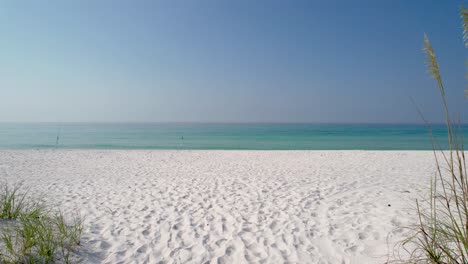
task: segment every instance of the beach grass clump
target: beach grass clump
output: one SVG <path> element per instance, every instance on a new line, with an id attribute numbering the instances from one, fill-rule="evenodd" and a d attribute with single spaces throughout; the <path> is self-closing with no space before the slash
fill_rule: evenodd
<path id="1" fill-rule="evenodd" d="M 27 198 L 28 191 L 22 192 L 18 185 L 12 186 L 7 185 L 9 184 L 4 184 L 3 188 L 0 193 L 0 219 L 16 219 L 25 214 L 34 214 L 38 213 L 41 209 L 41 205 L 39 203 Z"/>
<path id="2" fill-rule="evenodd" d="M 27 192 L 21 192 L 19 187 L 15 187 L 4 187 L 0 193 L 2 210 L 0 225 L 0 263 L 70 263 L 71 255 L 81 243 L 81 236 L 83 229 L 83 221 L 81 217 L 76 217 L 69 219 L 60 211 L 55 212 L 49 209 L 43 203 L 35 202 L 27 195 Z"/>
<path id="3" fill-rule="evenodd" d="M 425 199 L 416 201 L 416 207 L 419 223 L 414 227 L 415 231 L 414 235 L 405 240 L 403 244 L 410 254 L 409 263 L 468 263 L 468 177 L 462 132 L 459 123 L 452 121 L 450 114 L 443 83 L 434 50 L 429 42 L 429 38 L 425 34 L 424 39 L 424 50 L 429 73 L 436 80 L 440 93 L 445 116 L 447 131 L 447 142 L 448 150 L 443 150 L 432 139 L 436 169 L 435 176 L 431 179 L 429 196 Z M 468 23 L 468 10 L 462 7 L 461 12 L 464 30 L 464 40 L 467 41 Z"/>

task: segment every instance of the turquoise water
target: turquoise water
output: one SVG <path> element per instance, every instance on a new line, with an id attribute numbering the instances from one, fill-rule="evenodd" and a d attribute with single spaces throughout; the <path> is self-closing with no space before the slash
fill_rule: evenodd
<path id="1" fill-rule="evenodd" d="M 64 124 L 50 123 L 31 123 L 27 124 L 9 123 L 0 123 L 0 149 L 45 149 L 52 148 L 75 149 L 246 149 L 269 150 L 343 150 L 354 149 L 377 150 L 428 150 L 432 148 L 427 128 L 422 125 L 394 125 L 306 124 L 198 124 L 164 123 L 127 124 L 69 123 Z M 442 125 L 434 125 L 433 133 L 440 144 L 444 147 L 446 140 L 446 128 Z M 462 129 L 467 130 L 468 125 L 464 125 Z M 56 143 L 59 134 L 58 146 Z"/>

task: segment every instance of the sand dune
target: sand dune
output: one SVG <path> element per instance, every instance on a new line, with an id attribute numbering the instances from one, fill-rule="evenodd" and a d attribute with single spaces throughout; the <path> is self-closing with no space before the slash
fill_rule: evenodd
<path id="1" fill-rule="evenodd" d="M 86 217 L 83 245 L 79 253 L 86 263 L 385 263 L 396 241 L 402 240 L 405 230 L 400 227 L 415 221 L 414 213 L 410 210 L 416 197 L 422 195 L 434 170 L 432 153 L 418 151 L 217 151 L 50 150 L 30 150 L 26 151 L 0 151 L 0 177 L 11 183 L 23 182 L 36 195 L 42 195 L 68 213 L 80 213 Z"/>

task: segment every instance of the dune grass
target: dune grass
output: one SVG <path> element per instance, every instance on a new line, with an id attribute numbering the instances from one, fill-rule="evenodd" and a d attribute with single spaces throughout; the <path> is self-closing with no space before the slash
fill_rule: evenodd
<path id="1" fill-rule="evenodd" d="M 41 203 L 27 198 L 28 190 L 22 191 L 19 186 L 9 186 L 8 184 L 4 184 L 0 192 L 0 219 L 16 219 L 23 215 L 28 214 L 33 216 L 39 214 L 43 209 Z"/>
<path id="2" fill-rule="evenodd" d="M 436 81 L 441 95 L 447 130 L 447 142 L 448 150 L 442 150 L 432 139 L 436 169 L 436 173 L 431 180 L 429 196 L 426 200 L 416 200 L 416 209 L 419 222 L 414 228 L 415 234 L 404 241 L 403 245 L 409 248 L 410 258 L 404 262 L 415 263 L 468 263 L 468 177 L 463 140 L 463 134 L 459 125 L 452 121 L 446 97 L 445 90 L 434 50 L 430 43 L 429 39 L 425 34 L 424 39 L 424 50 L 427 60 L 428 71 Z M 464 31 L 463 35 L 466 43 L 468 39 L 468 10 L 462 6 L 461 11 Z"/>
<path id="3" fill-rule="evenodd" d="M 70 263 L 71 255 L 80 244 L 83 227 L 83 221 L 81 217 L 76 217 L 70 220 L 60 211 L 54 211 L 48 208 L 44 202 L 36 202 L 29 196 L 27 191 L 22 191 L 18 185 L 12 187 L 5 185 L 0 194 L 0 225 L 1 229 L 0 236 L 0 263 Z"/>

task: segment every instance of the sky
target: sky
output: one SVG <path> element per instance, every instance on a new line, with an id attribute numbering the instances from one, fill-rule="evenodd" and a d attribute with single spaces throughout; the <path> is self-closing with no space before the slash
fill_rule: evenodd
<path id="1" fill-rule="evenodd" d="M 463 45 L 459 6 L 463 1 L 423 0 L 340 1 L 226 0 L 126 0 L 120 0 L 40 1 L 12 1 L 0 3 L 0 121 L 7 122 L 314 122 L 337 123 L 421 123 L 416 107 L 421 109 L 426 119 L 435 123 L 443 121 L 443 111 L 437 86 L 426 71 L 423 51 L 423 34 L 427 33 L 436 52 L 452 114 L 461 116 L 462 122 L 468 122 L 468 100 L 462 96 L 467 84 L 465 77 L 468 51 Z"/>

